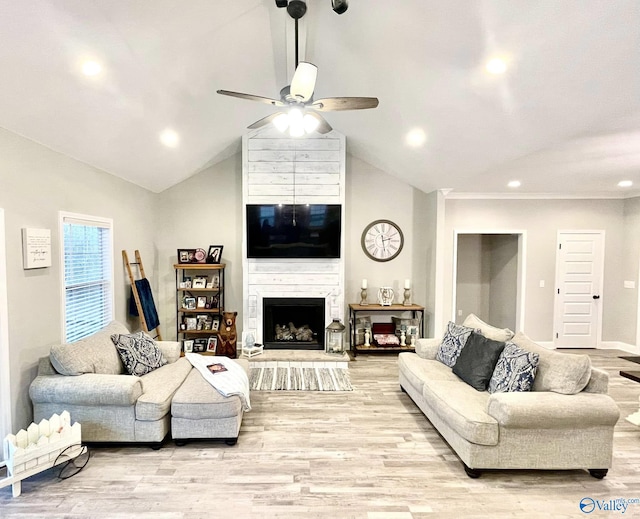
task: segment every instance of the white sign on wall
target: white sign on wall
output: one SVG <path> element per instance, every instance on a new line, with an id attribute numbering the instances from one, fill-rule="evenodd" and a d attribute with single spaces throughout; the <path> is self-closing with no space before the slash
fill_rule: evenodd
<path id="1" fill-rule="evenodd" d="M 51 254 L 51 229 L 45 229 L 23 228 L 22 233 L 23 257 L 23 269 L 29 269 L 49 267 L 52 265 Z"/>

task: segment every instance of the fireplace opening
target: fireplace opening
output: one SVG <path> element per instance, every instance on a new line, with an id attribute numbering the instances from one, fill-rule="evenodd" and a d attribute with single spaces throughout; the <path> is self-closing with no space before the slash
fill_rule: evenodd
<path id="1" fill-rule="evenodd" d="M 320 350 L 324 348 L 325 298 L 263 298 L 263 341 L 265 349 L 297 349 Z"/>

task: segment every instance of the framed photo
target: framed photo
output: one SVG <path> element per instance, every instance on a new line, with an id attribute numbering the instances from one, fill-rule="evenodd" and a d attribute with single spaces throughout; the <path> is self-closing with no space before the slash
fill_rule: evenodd
<path id="1" fill-rule="evenodd" d="M 217 346 L 217 337 L 209 337 L 208 339 L 207 346 L 207 350 L 205 350 L 209 353 L 213 353 L 215 354 Z"/>
<path id="2" fill-rule="evenodd" d="M 197 299 L 197 308 L 205 308 L 207 303 L 207 297 L 205 296 L 199 296 Z"/>
<path id="3" fill-rule="evenodd" d="M 201 338 L 199 338 L 194 340 L 193 351 L 195 353 L 202 353 L 206 352 L 207 348 L 207 339 Z"/>
<path id="4" fill-rule="evenodd" d="M 217 331 L 219 330 L 220 320 L 219 318 L 215 317 L 214 317 L 211 324 L 211 330 L 213 331 Z"/>
<path id="5" fill-rule="evenodd" d="M 185 263 L 193 263 L 195 260 L 195 255 L 196 249 L 177 249 L 178 263 L 182 264 Z"/>
<path id="6" fill-rule="evenodd" d="M 196 308 L 196 298 L 194 297 L 188 296 L 183 298 L 182 305 L 183 309 L 190 310 L 195 310 Z"/>
<path id="7" fill-rule="evenodd" d="M 210 245 L 208 253 L 206 263 L 219 264 L 221 261 L 223 246 L 221 245 Z"/>
<path id="8" fill-rule="evenodd" d="M 198 276 L 200 277 L 194 277 L 192 284 L 192 288 L 202 288 L 202 289 L 206 288 L 207 282 L 207 277 Z"/>
<path id="9" fill-rule="evenodd" d="M 194 341 L 192 340 L 184 340 L 183 343 L 183 349 L 185 353 L 189 353 L 193 352 L 193 347 Z"/>
<path id="10" fill-rule="evenodd" d="M 210 288 L 218 289 L 220 285 L 220 276 L 218 272 L 214 272 L 212 275 L 211 283 L 211 287 Z"/>
<path id="11" fill-rule="evenodd" d="M 186 317 L 184 321 L 185 321 L 186 329 L 187 331 L 192 330 L 196 330 L 197 328 L 197 319 L 194 317 Z"/>

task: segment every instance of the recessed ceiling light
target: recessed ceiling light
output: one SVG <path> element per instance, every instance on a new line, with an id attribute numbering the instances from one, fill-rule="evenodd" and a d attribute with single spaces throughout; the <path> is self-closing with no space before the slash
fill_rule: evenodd
<path id="1" fill-rule="evenodd" d="M 507 68 L 507 64 L 505 60 L 501 58 L 496 57 L 488 60 L 485 66 L 486 71 L 492 74 L 496 75 L 503 74 Z"/>
<path id="2" fill-rule="evenodd" d="M 101 64 L 95 61 L 91 60 L 86 60 L 82 65 L 82 71 L 84 75 L 91 76 L 95 76 L 101 73 L 102 69 Z"/>
<path id="3" fill-rule="evenodd" d="M 419 128 L 414 128 L 408 132 L 405 139 L 407 144 L 412 147 L 419 147 L 424 145 L 427 139 L 426 134 L 423 129 Z"/>
<path id="4" fill-rule="evenodd" d="M 624 181 L 620 181 L 618 184 L 619 187 L 631 187 L 633 184 L 634 183 L 630 180 L 622 180 Z"/>
<path id="5" fill-rule="evenodd" d="M 513 188 L 517 188 L 521 186 L 521 182 L 517 180 L 513 180 L 507 183 L 508 187 Z"/>
<path id="6" fill-rule="evenodd" d="M 179 136 L 174 130 L 167 128 L 160 135 L 160 139 L 163 144 L 168 147 L 172 147 L 172 148 L 177 146 L 179 142 Z"/>

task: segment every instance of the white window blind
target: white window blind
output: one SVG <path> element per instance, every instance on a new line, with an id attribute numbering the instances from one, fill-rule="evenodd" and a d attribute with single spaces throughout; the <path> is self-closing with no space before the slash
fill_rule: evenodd
<path id="1" fill-rule="evenodd" d="M 112 245 L 112 221 L 74 215 L 62 215 L 63 252 L 64 306 L 63 322 L 65 342 L 74 342 L 99 330 L 105 326 L 112 320 L 113 314 L 112 260 L 113 256 Z"/>

